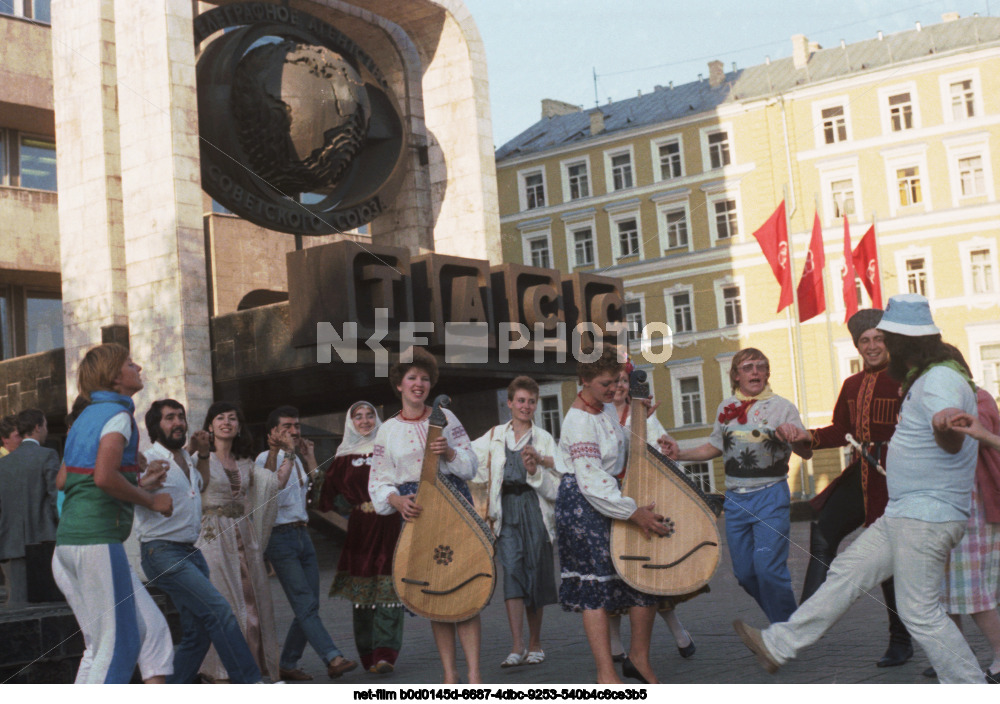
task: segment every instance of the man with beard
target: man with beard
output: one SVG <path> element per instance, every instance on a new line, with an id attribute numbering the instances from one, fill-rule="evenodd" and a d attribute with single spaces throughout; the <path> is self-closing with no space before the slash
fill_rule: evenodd
<path id="1" fill-rule="evenodd" d="M 811 525 L 809 562 L 800 601 L 804 603 L 823 583 L 841 541 L 860 526 L 868 527 L 883 514 L 888 500 L 885 478 L 871 462 L 876 461 L 884 467 L 889 440 L 894 432 L 899 408 L 899 383 L 887 371 L 889 357 L 882 332 L 876 328 L 884 312 L 878 309 L 859 310 L 846 323 L 864 366 L 864 370 L 849 377 L 844 381 L 834 409 L 832 423 L 825 427 L 806 432 L 791 424 L 777 429 L 793 441 L 809 441 L 814 450 L 846 446 L 848 433 L 863 446 L 864 454 L 854 449 L 849 465 L 828 487 L 809 503 L 819 514 Z M 890 642 L 885 654 L 877 663 L 880 668 L 902 665 L 913 656 L 911 637 L 897 614 L 893 581 L 890 577 L 881 586 L 889 617 Z"/>
<path id="2" fill-rule="evenodd" d="M 761 632 L 738 620 L 733 625 L 744 644 L 755 653 L 761 666 L 771 673 L 821 637 L 862 593 L 866 594 L 894 575 L 898 610 L 909 631 L 926 652 L 942 683 L 986 683 L 968 644 L 938 600 L 949 554 L 963 535 L 969 514 L 978 443 L 951 428 L 953 417 L 977 413 L 973 382 L 950 355 L 933 320 L 927 299 L 914 293 L 891 297 L 877 329 L 883 331 L 890 356 L 889 373 L 901 383 L 902 401 L 899 420 L 887 454 L 888 504 L 884 513 L 833 561 L 827 580 L 785 623 L 776 623 Z"/>
<path id="3" fill-rule="evenodd" d="M 210 443 L 207 431 L 197 431 L 186 450 L 187 425 L 184 407 L 173 399 L 154 401 L 145 417 L 149 437 L 155 444 L 145 452 L 149 465 L 146 474 L 162 473 L 162 485 L 152 493 L 168 493 L 173 499 L 173 514 L 167 517 L 139 506 L 135 510 L 135 525 L 141 548 L 141 564 L 150 584 L 154 584 L 168 594 L 179 612 L 183 635 L 174 655 L 174 674 L 167 679 L 168 683 L 193 683 L 210 645 L 214 645 L 233 683 L 252 683 L 261 681 L 261 674 L 229 604 L 211 583 L 207 563 L 194 544 L 199 535 L 201 523 L 201 493 L 208 484 Z M 188 450 L 198 452 L 197 470 Z M 143 482 L 151 490 L 150 478 L 144 475 Z"/>

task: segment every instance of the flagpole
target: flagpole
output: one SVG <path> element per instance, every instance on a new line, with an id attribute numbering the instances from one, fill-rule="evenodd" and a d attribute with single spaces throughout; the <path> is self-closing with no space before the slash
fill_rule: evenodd
<path id="1" fill-rule="evenodd" d="M 883 285 L 884 281 L 883 271 L 884 261 L 882 255 L 882 251 L 877 233 L 875 230 L 877 211 L 872 211 L 872 226 L 873 234 L 876 246 L 877 265 L 879 289 L 883 300 L 879 303 L 884 307 L 887 298 L 887 294 Z M 899 276 L 899 272 L 897 272 L 897 277 Z"/>
<path id="2" fill-rule="evenodd" d="M 803 347 L 799 317 L 798 291 L 795 285 L 793 275 L 793 320 L 796 344 L 792 346 L 791 333 L 791 326 L 789 330 L 789 342 L 793 349 L 793 393 L 800 403 L 799 407 L 801 416 L 805 419 L 804 426 L 809 427 L 807 395 L 804 379 L 799 376 L 804 368 L 804 361 L 802 357 Z M 812 460 L 800 461 L 800 484 L 803 497 L 811 496 L 815 493 Z M 788 236 L 788 264 L 790 272 L 796 272 L 793 251 L 790 223 L 791 213 L 786 206 L 785 213 L 785 223 Z M 783 197 L 787 204 L 789 189 L 787 183 L 783 187 Z"/>
<path id="3" fill-rule="evenodd" d="M 839 383 L 839 371 L 834 350 L 831 310 L 830 302 L 828 298 L 829 280 L 828 267 L 824 265 L 822 273 L 824 284 L 824 301 L 826 325 L 828 338 L 828 347 L 831 375 L 833 383 L 831 388 L 837 387 Z M 819 207 L 818 194 L 814 194 L 814 205 L 818 213 Z M 824 237 L 824 255 L 825 253 L 825 235 Z"/>

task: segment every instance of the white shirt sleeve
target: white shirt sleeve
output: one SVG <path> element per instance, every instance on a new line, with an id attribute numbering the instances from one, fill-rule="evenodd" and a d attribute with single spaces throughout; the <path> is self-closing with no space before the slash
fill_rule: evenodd
<path id="1" fill-rule="evenodd" d="M 637 505 L 634 500 L 621 494 L 616 479 L 603 469 L 600 445 L 596 436 L 598 429 L 593 421 L 589 423 L 568 423 L 564 425 L 560 445 L 564 460 L 570 465 L 575 475 L 580 492 L 595 509 L 602 514 L 615 519 L 626 520 L 636 511 Z"/>
<path id="2" fill-rule="evenodd" d="M 477 458 L 477 471 L 473 481 L 481 483 L 489 481 L 491 468 L 487 465 L 491 455 L 489 451 L 493 436 L 496 435 L 496 428 L 493 428 L 472 442 L 471 447 Z"/>
<path id="3" fill-rule="evenodd" d="M 479 462 L 465 429 L 454 414 L 445 409 L 448 419 L 448 424 L 444 429 L 443 433 L 447 438 L 449 444 L 456 452 L 454 459 L 449 461 L 442 457 L 439 465 L 442 471 L 465 480 L 471 480 L 475 477 Z"/>
<path id="4" fill-rule="evenodd" d="M 132 432 L 132 419 L 129 413 L 123 411 L 114 415 L 111 419 L 106 422 L 101 431 L 101 438 L 111 433 L 118 433 L 124 437 L 126 444 L 130 441 Z"/>
<path id="5" fill-rule="evenodd" d="M 389 503 L 389 497 L 394 494 L 398 494 L 395 478 L 396 474 L 395 461 L 388 446 L 390 440 L 392 427 L 396 424 L 388 421 L 379 428 L 375 440 L 368 489 L 376 513 L 380 515 L 390 515 L 396 511 Z"/>

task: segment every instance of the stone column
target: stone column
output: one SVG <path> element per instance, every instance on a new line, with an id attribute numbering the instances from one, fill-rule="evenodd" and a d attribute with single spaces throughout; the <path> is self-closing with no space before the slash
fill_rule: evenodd
<path id="1" fill-rule="evenodd" d="M 59 192 L 59 222 L 67 403 L 69 407 L 77 393 L 77 366 L 87 348 L 102 342 L 101 327 L 128 324 L 123 230 L 114 15 L 112 3 L 95 0 L 54 0 L 52 10 L 53 76 Z"/>
<path id="2" fill-rule="evenodd" d="M 155 398 L 172 397 L 186 405 L 191 428 L 199 427 L 213 395 L 212 387 L 204 232 L 202 218 L 195 63 L 191 0 L 115 0 L 116 40 L 120 83 L 118 95 L 121 144 L 121 176 L 129 325 L 132 355 L 144 368 L 145 388 L 135 399 L 140 415 Z"/>

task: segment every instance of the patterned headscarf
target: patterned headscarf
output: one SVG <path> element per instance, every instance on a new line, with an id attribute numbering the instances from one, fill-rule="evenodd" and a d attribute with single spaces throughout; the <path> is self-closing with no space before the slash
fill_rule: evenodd
<path id="1" fill-rule="evenodd" d="M 359 401 L 351 406 L 347 413 L 344 436 L 342 441 L 336 452 L 335 456 L 352 455 L 364 455 L 371 454 L 374 449 L 374 441 L 378 430 L 381 425 L 381 421 L 376 410 L 372 404 L 366 401 Z M 368 406 L 375 414 L 375 427 L 366 435 L 362 435 L 355 427 L 352 417 L 354 411 L 361 405 Z"/>

